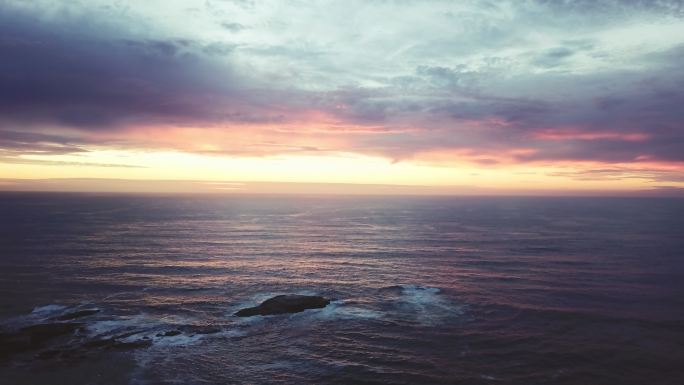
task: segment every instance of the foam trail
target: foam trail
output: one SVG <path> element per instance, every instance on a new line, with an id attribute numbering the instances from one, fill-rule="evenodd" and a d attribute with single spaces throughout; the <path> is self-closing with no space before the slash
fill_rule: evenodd
<path id="1" fill-rule="evenodd" d="M 60 314 L 67 309 L 67 306 L 54 304 L 36 307 L 32 310 L 31 314 L 39 316 L 48 316 L 54 314 Z"/>
<path id="2" fill-rule="evenodd" d="M 443 297 L 441 288 L 409 284 L 407 285 L 400 285 L 401 290 L 401 294 L 397 304 L 398 317 L 427 326 L 434 326 L 446 322 L 448 318 L 463 314 L 463 307 L 454 304 Z"/>

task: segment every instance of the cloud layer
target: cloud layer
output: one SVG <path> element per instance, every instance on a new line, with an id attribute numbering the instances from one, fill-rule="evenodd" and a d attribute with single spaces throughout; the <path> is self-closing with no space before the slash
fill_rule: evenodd
<path id="1" fill-rule="evenodd" d="M 578 178 L 622 175 L 625 167 L 658 181 L 681 181 L 684 161 L 684 4 L 680 1 L 390 1 L 323 1 L 304 4 L 298 1 L 207 1 L 196 6 L 186 2 L 111 2 L 5 1 L 0 7 L 0 149 L 0 159 L 16 161 L 23 155 L 77 153 L 95 147 L 171 149 L 221 155 L 258 156 L 287 153 L 357 153 L 403 160 L 449 164 L 467 162 L 486 167 L 516 163 L 552 164 L 574 162 L 592 165 L 594 172 L 576 174 Z"/>

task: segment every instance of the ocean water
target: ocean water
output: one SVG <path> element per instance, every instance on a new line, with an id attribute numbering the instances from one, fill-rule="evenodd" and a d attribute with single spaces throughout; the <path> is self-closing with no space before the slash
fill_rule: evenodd
<path id="1" fill-rule="evenodd" d="M 320 197 L 291 196 L 183 196 L 2 193 L 0 197 L 0 334 L 9 335 L 32 325 L 63 322 L 55 318 L 83 309 L 99 311 L 73 321 L 81 324 L 75 333 L 54 338 L 32 350 L 0 354 L 0 384 L 577 384 L 684 384 L 684 200 L 627 198 Z M 335 299 L 329 307 L 290 315 L 238 318 L 233 313 L 279 293 L 317 294 Z M 115 338 L 117 346 L 98 344 Z"/>

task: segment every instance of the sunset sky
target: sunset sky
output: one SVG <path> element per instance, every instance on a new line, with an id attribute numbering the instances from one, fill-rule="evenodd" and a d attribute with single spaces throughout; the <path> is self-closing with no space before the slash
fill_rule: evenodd
<path id="1" fill-rule="evenodd" d="M 531 193 L 679 192 L 684 190 L 684 6 L 681 1 L 410 1 L 292 1 L 210 0 L 202 1 L 0 0 L 0 189 L 162 190 L 179 190 L 240 191 L 258 181 L 278 193 L 278 182 L 343 185 L 353 183 L 425 193 Z"/>

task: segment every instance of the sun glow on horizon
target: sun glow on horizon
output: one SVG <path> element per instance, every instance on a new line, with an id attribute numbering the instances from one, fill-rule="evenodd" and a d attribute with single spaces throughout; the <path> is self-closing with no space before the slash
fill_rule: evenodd
<path id="1" fill-rule="evenodd" d="M 54 156 L 26 156 L 22 158 L 27 164 L 0 164 L 0 175 L 18 179 L 51 179 L 68 178 L 127 179 L 144 181 L 167 180 L 220 182 L 231 181 L 260 182 L 374 184 L 406 186 L 421 186 L 437 190 L 447 188 L 484 189 L 502 192 L 511 191 L 560 190 L 608 190 L 623 191 L 647 189 L 652 185 L 649 180 L 636 177 L 584 179 L 578 184 L 578 165 L 574 163 L 550 165 L 520 164 L 489 165 L 485 166 L 464 161 L 445 163 L 439 163 L 437 158 L 397 161 L 388 158 L 347 153 L 339 153 L 320 155 L 296 155 L 288 154 L 257 157 L 244 157 L 216 156 L 176 151 L 94 149 L 85 153 Z M 581 167 L 590 169 L 599 165 L 586 164 Z"/>

